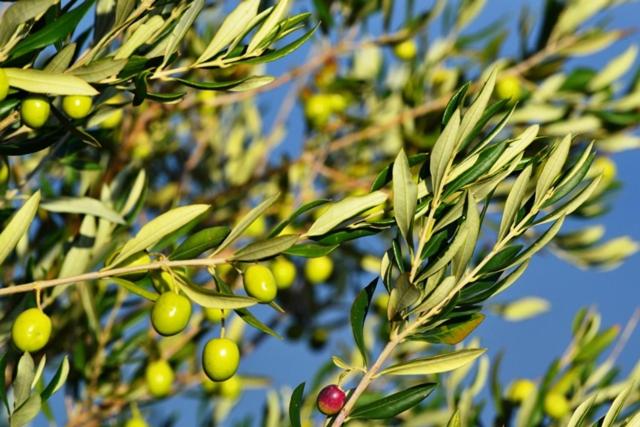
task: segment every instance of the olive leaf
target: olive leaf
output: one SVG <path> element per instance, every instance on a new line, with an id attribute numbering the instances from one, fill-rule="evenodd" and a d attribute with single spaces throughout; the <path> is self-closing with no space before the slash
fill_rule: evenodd
<path id="1" fill-rule="evenodd" d="M 393 168 L 393 200 L 394 214 L 399 230 L 407 242 L 411 242 L 410 232 L 417 205 L 417 186 L 411 174 L 409 167 L 409 162 L 403 149 L 401 150 L 394 161 Z"/>
<path id="2" fill-rule="evenodd" d="M 397 364 L 384 369 L 374 376 L 377 377 L 389 375 L 429 375 L 452 371 L 470 363 L 485 353 L 486 349 L 464 349 L 453 352 L 441 354 L 435 356 L 417 359 L 407 362 Z"/>
<path id="3" fill-rule="evenodd" d="M 40 192 L 36 191 L 13 216 L 0 235 L 0 265 L 13 250 L 20 240 L 26 233 L 36 214 L 40 200 Z"/>

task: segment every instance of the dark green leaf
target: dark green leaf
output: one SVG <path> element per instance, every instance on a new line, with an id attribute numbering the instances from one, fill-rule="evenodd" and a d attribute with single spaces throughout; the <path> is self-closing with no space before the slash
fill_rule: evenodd
<path id="1" fill-rule="evenodd" d="M 367 351 L 364 339 L 364 325 L 373 294 L 377 286 L 378 278 L 376 278 L 359 292 L 352 305 L 350 315 L 352 331 L 355 342 L 363 358 L 365 367 L 367 364 Z"/>
<path id="2" fill-rule="evenodd" d="M 296 387 L 291 395 L 291 399 L 289 405 L 289 416 L 291 427 L 301 427 L 300 412 L 303 402 L 303 397 L 304 393 L 305 383 L 303 382 Z"/>
<path id="3" fill-rule="evenodd" d="M 43 402 L 49 399 L 54 393 L 60 389 L 66 380 L 69 372 L 69 365 L 68 356 L 65 356 L 63 360 L 60 364 L 54 376 L 49 383 L 41 393 L 41 397 Z"/>
<path id="4" fill-rule="evenodd" d="M 5 352 L 0 358 L 0 399 L 9 413 L 9 405 L 7 397 L 5 380 L 6 364 L 6 360 L 9 352 Z"/>
<path id="5" fill-rule="evenodd" d="M 335 245 L 347 241 L 369 236 L 374 235 L 381 231 L 373 228 L 358 228 L 356 229 L 346 229 L 334 231 L 328 233 L 322 236 L 317 242 L 323 245 Z"/>
<path id="6" fill-rule="evenodd" d="M 435 383 L 420 384 L 390 395 L 362 406 L 356 406 L 350 416 L 351 419 L 387 419 L 395 416 L 415 406 L 424 400 L 432 392 L 436 385 Z"/>
<path id="7" fill-rule="evenodd" d="M 197 257 L 206 251 L 215 248 L 229 233 L 230 229 L 226 226 L 218 226 L 216 227 L 212 227 L 201 230 L 190 236 L 172 252 L 169 258 L 173 260 L 182 260 L 195 258 Z"/>
<path id="8" fill-rule="evenodd" d="M 277 255 L 291 248 L 300 237 L 297 235 L 282 235 L 266 240 L 252 243 L 236 252 L 233 256 L 234 260 L 246 262 L 249 261 L 256 261 L 269 258 Z"/>
<path id="9" fill-rule="evenodd" d="M 452 194 L 459 189 L 470 183 L 474 182 L 489 170 L 506 149 L 506 140 L 500 143 L 492 145 L 482 151 L 474 165 L 447 185 L 444 194 L 445 198 Z"/>
<path id="10" fill-rule="evenodd" d="M 467 91 L 470 85 L 470 82 L 466 82 L 465 84 L 461 86 L 451 98 L 448 103 L 444 111 L 442 119 L 442 124 L 443 128 L 447 124 L 454 112 L 458 107 L 462 106 L 463 101 Z"/>
<path id="11" fill-rule="evenodd" d="M 247 60 L 243 60 L 243 63 L 252 63 L 256 64 L 261 63 L 274 61 L 291 53 L 297 49 L 309 39 L 313 34 L 317 28 L 317 25 L 316 25 L 301 37 L 279 49 L 271 51 L 270 52 L 255 58 Z"/>
<path id="12" fill-rule="evenodd" d="M 378 190 L 391 181 L 392 175 L 393 162 L 392 162 L 380 171 L 377 175 L 371 187 L 372 192 Z M 428 155 L 425 153 L 419 153 L 408 157 L 409 165 L 412 167 L 422 163 L 427 159 Z"/>
<path id="13" fill-rule="evenodd" d="M 508 246 L 503 249 L 491 258 L 484 266 L 480 271 L 482 274 L 499 271 L 509 266 L 512 261 L 517 258 L 519 252 L 523 246 L 517 244 Z"/>
<path id="14" fill-rule="evenodd" d="M 324 256 L 329 254 L 339 247 L 339 245 L 326 246 L 314 243 L 305 243 L 303 244 L 295 245 L 290 248 L 283 253 L 294 256 L 300 256 L 306 258 L 314 258 Z"/>
<path id="15" fill-rule="evenodd" d="M 466 148 L 480 133 L 489 121 L 508 104 L 509 100 L 500 100 L 493 104 L 488 107 L 484 112 L 476 124 L 472 129 L 465 139 L 461 143 L 461 149 Z M 503 120 L 509 115 L 507 114 Z M 500 124 L 496 125 L 500 127 Z"/>

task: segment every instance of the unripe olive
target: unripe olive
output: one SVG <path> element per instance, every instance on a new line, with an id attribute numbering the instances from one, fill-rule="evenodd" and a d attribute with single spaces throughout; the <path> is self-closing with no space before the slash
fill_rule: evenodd
<path id="1" fill-rule="evenodd" d="M 508 75 L 500 78 L 496 84 L 496 93 L 499 98 L 507 100 L 511 100 L 515 101 L 520 99 L 522 95 L 522 90 L 521 83 L 518 77 L 512 75 Z"/>
<path id="2" fill-rule="evenodd" d="M 225 398 L 230 399 L 235 399 L 239 397 L 242 391 L 242 382 L 238 375 L 234 375 L 227 380 L 217 383 L 217 391 L 219 395 Z"/>
<path id="3" fill-rule="evenodd" d="M 261 265 L 251 265 L 244 273 L 244 288 L 248 295 L 263 303 L 268 303 L 274 300 L 277 294 L 277 287 L 275 277 L 269 268 Z"/>
<path id="4" fill-rule="evenodd" d="M 189 299 L 182 295 L 176 293 L 172 291 L 162 293 L 154 304 L 151 313 L 151 321 L 154 328 L 158 333 L 164 336 L 169 336 L 174 335 L 182 331 L 187 325 L 189 321 L 191 313 L 191 304 Z"/>
<path id="5" fill-rule="evenodd" d="M 128 259 L 131 259 L 125 264 L 121 267 L 133 267 L 143 265 L 150 264 L 152 261 L 148 253 L 144 252 L 141 252 Z M 148 271 L 141 271 L 133 272 L 121 274 L 120 273 L 119 277 L 126 277 L 128 280 L 135 281 L 140 279 L 146 275 Z"/>
<path id="6" fill-rule="evenodd" d="M 315 284 L 325 282 L 331 275 L 333 271 L 333 262 L 331 258 L 327 256 L 322 256 L 315 258 L 311 258 L 306 261 L 304 272 L 306 277 L 308 281 Z"/>
<path id="7" fill-rule="evenodd" d="M 276 282 L 277 288 L 281 290 L 290 288 L 293 284 L 295 280 L 296 276 L 296 267 L 294 263 L 285 258 L 282 257 L 275 260 L 272 265 L 272 271 Z"/>
<path id="8" fill-rule="evenodd" d="M 207 376 L 213 381 L 225 381 L 232 377 L 236 372 L 239 365 L 240 353 L 236 343 L 226 338 L 216 338 L 207 342 L 203 350 L 202 357 L 203 369 Z"/>
<path id="9" fill-rule="evenodd" d="M 6 97 L 8 93 L 9 89 L 9 85 L 8 78 L 4 69 L 0 68 L 0 101 L 4 100 Z"/>
<path id="10" fill-rule="evenodd" d="M 324 328 L 316 328 L 312 333 L 310 340 L 310 344 L 312 349 L 318 350 L 322 349 L 326 345 L 329 335 L 328 331 Z"/>
<path id="11" fill-rule="evenodd" d="M 570 411 L 570 405 L 568 401 L 565 396 L 559 393 L 553 393 L 553 392 L 546 395 L 544 401 L 544 410 L 550 417 L 558 420 L 564 418 Z"/>
<path id="12" fill-rule="evenodd" d="M 125 427 L 148 427 L 148 425 L 144 419 L 140 417 L 136 416 L 131 418 L 126 422 Z"/>
<path id="13" fill-rule="evenodd" d="M 146 368 L 145 375 L 146 382 L 149 393 L 155 397 L 163 397 L 168 395 L 171 391 L 174 380 L 174 374 L 173 370 L 167 361 L 163 360 L 159 360 L 150 363 Z"/>
<path id="14" fill-rule="evenodd" d="M 507 392 L 507 399 L 513 402 L 519 403 L 525 400 L 532 394 L 536 392 L 536 386 L 534 382 L 530 380 L 526 379 L 518 379 L 512 383 Z"/>
<path id="15" fill-rule="evenodd" d="M 17 348 L 24 352 L 35 352 L 43 348 L 48 342 L 51 334 L 52 326 L 51 320 L 44 312 L 37 308 L 30 308 L 19 314 L 12 325 L 12 339 Z"/>
<path id="16" fill-rule="evenodd" d="M 322 126 L 327 123 L 332 113 L 332 107 L 330 98 L 327 94 L 318 93 L 310 96 L 306 101 L 304 109 L 306 117 L 316 126 Z"/>
<path id="17" fill-rule="evenodd" d="M 375 299 L 374 304 L 376 311 L 380 314 L 384 314 L 386 315 L 390 297 L 388 293 L 387 294 L 386 292 L 381 294 Z"/>
<path id="18" fill-rule="evenodd" d="M 31 96 L 24 99 L 21 104 L 21 117 L 24 124 L 32 128 L 40 128 L 47 122 L 50 112 L 50 105 L 48 100 L 42 96 Z"/>
<path id="19" fill-rule="evenodd" d="M 266 225 L 266 221 L 264 217 L 260 216 L 247 227 L 244 233 L 246 236 L 254 238 L 259 237 L 265 234 L 267 226 Z"/>
<path id="20" fill-rule="evenodd" d="M 615 163 L 609 157 L 599 156 L 593 162 L 589 171 L 589 175 L 594 177 L 600 175 L 601 179 L 594 193 L 594 194 L 598 195 L 608 188 L 611 183 L 615 180 L 617 173 L 617 168 Z"/>
<path id="21" fill-rule="evenodd" d="M 341 113 L 345 111 L 348 107 L 349 102 L 346 96 L 342 94 L 338 93 L 333 93 L 328 95 L 328 100 L 331 111 L 337 113 Z"/>
<path id="22" fill-rule="evenodd" d="M 88 96 L 73 95 L 63 97 L 62 106 L 63 110 L 70 118 L 74 119 L 78 119 L 83 118 L 87 116 L 91 110 L 92 104 L 92 98 Z"/>
<path id="23" fill-rule="evenodd" d="M 227 310 L 223 309 L 213 308 L 208 307 L 204 309 L 204 314 L 206 319 L 210 322 L 216 324 L 221 322 L 227 315 Z"/>
<path id="24" fill-rule="evenodd" d="M 324 414 L 330 416 L 337 414 L 343 407 L 346 400 L 346 396 L 343 390 L 338 385 L 328 385 L 319 392 L 317 399 L 317 406 L 319 411 Z"/>
<path id="25" fill-rule="evenodd" d="M 409 61 L 415 58 L 417 52 L 417 48 L 416 44 L 413 40 L 409 39 L 395 45 L 393 51 L 397 58 L 404 61 Z"/>

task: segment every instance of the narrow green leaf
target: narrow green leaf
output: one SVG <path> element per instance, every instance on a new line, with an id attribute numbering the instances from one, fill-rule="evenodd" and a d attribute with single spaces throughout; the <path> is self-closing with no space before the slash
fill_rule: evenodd
<path id="1" fill-rule="evenodd" d="M 16 377 L 13 384 L 14 404 L 14 408 L 20 407 L 29 397 L 31 393 L 31 389 L 35 375 L 35 365 L 31 356 L 28 352 L 24 352 L 18 362 Z"/>
<path id="2" fill-rule="evenodd" d="M 375 377 L 390 375 L 429 375 L 452 371 L 470 363 L 480 356 L 485 353 L 486 349 L 465 349 L 443 354 L 430 357 L 418 359 L 390 366 L 378 373 Z"/>
<path id="3" fill-rule="evenodd" d="M 180 18 L 170 34 L 164 53 L 164 59 L 163 64 L 166 64 L 171 55 L 176 51 L 179 45 L 194 22 L 196 18 L 204 6 L 204 0 L 194 0 L 189 7 L 189 8 Z"/>
<path id="4" fill-rule="evenodd" d="M 370 191 L 377 191 L 383 187 L 392 180 L 392 176 L 393 162 L 383 168 L 377 175 L 372 184 Z M 415 165 L 421 164 L 427 159 L 428 155 L 425 153 L 419 153 L 408 157 L 408 162 L 410 167 L 417 166 Z"/>
<path id="5" fill-rule="evenodd" d="M 35 393 L 28 397 L 28 399 L 13 412 L 10 417 L 10 427 L 22 427 L 28 424 L 31 420 L 37 416 L 40 411 L 41 407 L 41 399 L 39 394 Z"/>
<path id="6" fill-rule="evenodd" d="M 228 90 L 234 92 L 239 92 L 251 90 L 264 86 L 274 81 L 275 77 L 267 75 L 261 76 L 251 76 L 245 79 L 240 83 L 236 85 L 229 87 Z"/>
<path id="7" fill-rule="evenodd" d="M 214 248 L 228 235 L 230 230 L 229 227 L 223 226 L 218 226 L 214 227 L 206 228 L 187 237 L 171 254 L 169 258 L 173 260 L 180 260 L 196 258 L 206 251 Z"/>
<path id="8" fill-rule="evenodd" d="M 241 61 L 244 63 L 256 64 L 274 61 L 283 57 L 291 53 L 296 50 L 309 39 L 310 39 L 316 30 L 319 25 L 316 25 L 299 38 L 288 44 L 279 49 L 271 51 L 258 57 Z"/>
<path id="9" fill-rule="evenodd" d="M 36 191 L 13 216 L 0 235 L 0 265 L 13 250 L 23 235 L 25 235 L 36 214 L 40 200 L 40 192 Z"/>
<path id="10" fill-rule="evenodd" d="M 377 285 L 378 278 L 376 278 L 359 292 L 351 307 L 350 315 L 351 327 L 355 342 L 363 358 L 363 363 L 365 367 L 367 364 L 367 349 L 364 340 L 364 324 L 370 305 L 372 297 Z"/>
<path id="11" fill-rule="evenodd" d="M 31 69 L 5 68 L 5 70 L 10 86 L 32 93 L 59 95 L 82 95 L 93 96 L 99 93 L 85 81 L 80 78 L 69 74 L 53 73 L 41 70 Z"/>
<path id="12" fill-rule="evenodd" d="M 327 199 L 319 199 L 305 204 L 300 207 L 293 212 L 287 219 L 280 222 L 277 226 L 272 229 L 268 236 L 273 237 L 278 235 L 290 224 L 297 218 L 301 215 L 331 201 Z"/>
<path id="13" fill-rule="evenodd" d="M 528 165 L 521 173 L 515 181 L 510 191 L 505 203 L 502 217 L 498 234 L 498 241 L 502 240 L 510 230 L 516 218 L 526 194 L 532 171 L 531 165 Z"/>
<path id="14" fill-rule="evenodd" d="M 198 205 L 191 205 L 175 208 L 155 218 L 143 226 L 133 239 L 129 240 L 124 246 L 118 255 L 108 267 L 114 267 L 136 253 L 149 248 L 153 246 L 157 243 L 164 237 L 179 229 L 206 212 L 211 207 L 208 205 L 200 204 Z"/>
<path id="15" fill-rule="evenodd" d="M 275 203 L 280 196 L 279 193 L 268 198 L 262 202 L 243 217 L 231 231 L 229 234 L 212 255 L 215 255 L 227 247 L 232 243 L 259 217 L 270 207 Z"/>
<path id="16" fill-rule="evenodd" d="M 455 149 L 457 145 L 458 137 L 458 131 L 460 124 L 460 111 L 456 110 L 449 121 L 434 145 L 431 155 L 430 162 L 430 170 L 432 181 L 432 185 L 434 193 L 440 193 L 444 180 L 446 174 L 455 156 Z"/>
<path id="17" fill-rule="evenodd" d="M 387 308 L 387 315 L 389 320 L 395 320 L 402 311 L 412 306 L 418 302 L 420 297 L 420 291 L 414 284 L 410 282 L 407 273 L 403 273 L 397 279 L 394 287 L 391 291 L 389 301 Z"/>
<path id="18" fill-rule="evenodd" d="M 441 326 L 420 336 L 420 339 L 433 343 L 443 343 L 453 345 L 460 343 L 467 337 L 484 321 L 485 317 L 482 313 L 474 313 L 469 319 L 465 319 L 465 321 Z"/>
<path id="19" fill-rule="evenodd" d="M 302 406 L 303 402 L 305 383 L 303 382 L 296 387 L 291 395 L 291 399 L 289 405 L 289 416 L 291 427 L 301 427 L 300 411 Z"/>
<path id="20" fill-rule="evenodd" d="M 562 170 L 568 156 L 571 144 L 571 135 L 569 134 L 563 138 L 561 142 L 557 144 L 545 163 L 539 176 L 536 184 L 535 201 L 536 204 L 540 202 L 547 194 L 547 193 Z"/>
<path id="21" fill-rule="evenodd" d="M 569 215 L 585 203 L 600 183 L 600 177 L 593 180 L 573 197 L 565 203 L 551 212 L 546 216 L 534 222 L 534 225 L 543 224 L 555 220 L 560 217 Z"/>
<path id="22" fill-rule="evenodd" d="M 94 61 L 88 64 L 69 71 L 70 74 L 90 83 L 98 83 L 105 79 L 118 75 L 124 68 L 128 61 L 127 59 L 122 59 L 107 58 Z"/>
<path id="23" fill-rule="evenodd" d="M 394 161 L 393 168 L 393 198 L 394 216 L 399 229 L 408 244 L 412 241 L 411 236 L 411 229 L 416 209 L 418 189 L 410 170 L 408 160 L 404 150 L 401 150 Z"/>
<path id="24" fill-rule="evenodd" d="M 558 184 L 552 196 L 545 204 L 546 207 L 558 201 L 575 189 L 583 180 L 587 174 L 595 157 L 595 153 L 592 152 L 593 146 L 592 142 L 583 152 L 572 168 Z"/>
<path id="25" fill-rule="evenodd" d="M 447 265 L 464 245 L 468 236 L 469 229 L 464 222 L 459 228 L 456 235 L 444 253 L 434 262 L 430 262 L 427 269 L 419 275 L 417 282 L 420 282 L 427 278 Z"/>
<path id="26" fill-rule="evenodd" d="M 301 244 L 295 245 L 285 251 L 286 254 L 294 256 L 300 256 L 306 258 L 315 258 L 327 255 L 329 254 L 339 247 L 339 245 L 333 245 L 327 246 L 314 243 L 305 243 Z"/>
<path id="27" fill-rule="evenodd" d="M 387 200 L 387 195 L 383 192 L 378 191 L 362 196 L 356 196 L 348 197 L 338 202 L 332 204 L 312 225 L 306 234 L 311 237 L 322 235 L 330 231 L 343 222 L 364 211 L 383 203 Z"/>
<path id="28" fill-rule="evenodd" d="M 143 288 L 135 283 L 125 279 L 118 277 L 111 277 L 104 282 L 112 282 L 134 294 L 153 302 L 158 299 L 158 294 L 149 291 Z"/>
<path id="29" fill-rule="evenodd" d="M 82 18 L 93 4 L 95 0 L 87 0 L 73 10 L 62 13 L 56 20 L 49 23 L 40 30 L 30 35 L 15 46 L 11 52 L 11 58 L 16 58 L 36 50 L 53 44 L 63 39 L 73 32 Z"/>
<path id="30" fill-rule="evenodd" d="M 496 80 L 497 70 L 493 69 L 483 86 L 474 102 L 465 113 L 460 123 L 458 135 L 458 141 L 464 141 L 474 128 L 482 116 L 485 111 L 494 89 Z"/>
<path id="31" fill-rule="evenodd" d="M 289 249 L 298 241 L 299 237 L 298 235 L 283 235 L 267 240 L 253 243 L 237 251 L 233 256 L 233 260 L 245 262 L 261 260 L 275 256 Z"/>
<path id="32" fill-rule="evenodd" d="M 189 282 L 184 282 L 180 280 L 175 280 L 183 293 L 190 299 L 203 307 L 219 309 L 240 309 L 257 304 L 257 300 L 252 298 L 234 295 L 229 295 L 224 293 L 220 293 L 210 289 L 195 285 Z"/>
<path id="33" fill-rule="evenodd" d="M 88 197 L 60 197 L 60 198 L 42 201 L 40 205 L 41 208 L 51 212 L 79 214 L 89 215 L 105 219 L 116 224 L 125 224 L 124 220 L 119 214 L 99 200 Z"/>
<path id="34" fill-rule="evenodd" d="M 447 427 L 462 427 L 461 421 L 461 417 L 460 413 L 458 409 L 456 409 L 447 424 Z"/>
<path id="35" fill-rule="evenodd" d="M 461 86 L 451 98 L 445 108 L 441 122 L 443 127 L 447 125 L 452 116 L 454 112 L 462 107 L 462 103 L 470 85 L 470 82 L 467 82 Z"/>
<path id="36" fill-rule="evenodd" d="M 627 386 L 620 392 L 614 400 L 606 414 L 604 419 L 602 423 L 602 427 L 610 427 L 614 426 L 616 419 L 622 410 L 630 394 L 634 391 L 636 386 L 636 381 L 631 380 Z"/>
<path id="37" fill-rule="evenodd" d="M 254 51 L 278 24 L 284 16 L 288 10 L 290 1 L 288 0 L 279 0 L 259 30 L 254 35 L 247 48 L 247 52 L 250 53 Z"/>
<path id="38" fill-rule="evenodd" d="M 601 89 L 614 82 L 628 71 L 634 64 L 638 53 L 638 49 L 637 45 L 632 45 L 624 52 L 615 58 L 606 66 L 590 81 L 588 86 L 589 90 L 594 91 Z"/>
<path id="39" fill-rule="evenodd" d="M 564 216 L 559 219 L 547 230 L 528 248 L 523 252 L 506 267 L 509 268 L 516 266 L 529 259 L 536 253 L 549 243 L 557 234 L 561 228 L 563 224 L 565 218 Z"/>
<path id="40" fill-rule="evenodd" d="M 588 424 L 586 423 L 588 414 L 591 410 L 595 402 L 597 395 L 595 394 L 580 404 L 573 413 L 569 421 L 568 422 L 567 427 L 581 427 Z"/>
<path id="41" fill-rule="evenodd" d="M 41 394 L 42 401 L 46 401 L 62 387 L 66 381 L 70 368 L 68 358 L 69 357 L 65 355 L 56 372 L 53 377 L 45 388 Z"/>
<path id="42" fill-rule="evenodd" d="M 20 0 L 8 7 L 1 16 L 0 35 L 0 46 L 4 46 L 8 42 L 20 25 L 25 23 L 45 13 L 50 7 L 58 2 L 57 0 Z"/>
<path id="43" fill-rule="evenodd" d="M 386 419 L 394 417 L 411 408 L 417 405 L 430 395 L 436 385 L 435 383 L 425 383 L 410 387 L 404 390 L 366 404 L 360 406 L 356 406 L 350 415 L 350 419 Z"/>
<path id="44" fill-rule="evenodd" d="M 507 147 L 500 157 L 488 172 L 489 176 L 497 172 L 512 161 L 519 155 L 523 153 L 528 146 L 532 143 L 538 134 L 539 130 L 539 125 L 533 125 L 529 127 L 515 139 L 507 145 Z"/>
<path id="45" fill-rule="evenodd" d="M 49 72 L 56 73 L 60 73 L 66 70 L 70 64 L 72 60 L 75 53 L 77 47 L 75 43 L 70 43 L 58 52 L 47 64 L 43 70 Z"/>
<path id="46" fill-rule="evenodd" d="M 440 305 L 449 298 L 452 292 L 455 288 L 457 284 L 456 277 L 454 276 L 449 276 L 443 279 L 428 296 L 424 302 L 414 309 L 415 312 L 426 312 Z"/>
<path id="47" fill-rule="evenodd" d="M 471 192 L 467 192 L 465 218 L 465 223 L 469 231 L 466 239 L 461 249 L 454 255 L 452 272 L 456 278 L 462 277 L 474 253 L 478 237 L 480 233 L 481 221 L 480 214 L 475 200 Z"/>
<path id="48" fill-rule="evenodd" d="M 145 22 L 137 27 L 128 39 L 127 38 L 121 46 L 115 53 L 114 59 L 116 60 L 127 59 L 141 46 L 151 39 L 160 30 L 161 30 L 164 24 L 164 19 L 159 15 L 153 15 Z"/>
<path id="49" fill-rule="evenodd" d="M 7 413 L 10 413 L 10 409 L 7 394 L 7 390 L 5 381 L 6 363 L 8 355 L 8 352 L 5 352 L 0 358 L 0 399 L 4 405 L 6 409 Z"/>

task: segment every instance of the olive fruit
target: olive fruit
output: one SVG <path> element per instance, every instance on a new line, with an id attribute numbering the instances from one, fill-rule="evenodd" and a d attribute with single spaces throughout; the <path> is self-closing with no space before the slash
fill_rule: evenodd
<path id="1" fill-rule="evenodd" d="M 83 118 L 87 116 L 91 110 L 92 104 L 92 98 L 88 96 L 73 95 L 63 97 L 62 106 L 63 110 L 70 118 L 74 119 L 78 119 Z"/>
<path id="2" fill-rule="evenodd" d="M 322 257 L 312 258 L 308 259 L 305 265 L 305 271 L 304 269 L 305 276 L 309 282 L 314 283 L 321 283 L 326 281 L 331 275 L 333 271 L 333 262 L 331 258 L 327 256 L 320 256 Z"/>
<path id="3" fill-rule="evenodd" d="M 326 344 L 328 340 L 329 336 L 328 331 L 324 328 L 318 328 L 313 331 L 309 342 L 312 349 L 319 350 L 323 348 Z"/>
<path id="4" fill-rule="evenodd" d="M 338 385 L 328 385 L 319 392 L 317 399 L 317 407 L 320 412 L 326 415 L 331 416 L 337 414 L 344 406 L 346 398 L 344 391 Z"/>
<path id="5" fill-rule="evenodd" d="M 122 267 L 132 267 L 149 264 L 152 262 L 151 258 L 147 252 L 141 252 L 129 258 L 128 262 L 122 265 Z M 126 277 L 128 280 L 135 281 L 140 279 L 146 275 L 148 271 L 139 271 L 121 274 L 118 276 L 122 277 Z"/>
<path id="6" fill-rule="evenodd" d="M 333 109 L 332 101 L 329 95 L 320 93 L 309 96 L 309 97 L 306 101 L 304 109 L 305 115 L 310 122 L 317 126 L 322 126 L 327 123 L 332 113 Z"/>
<path id="7" fill-rule="evenodd" d="M 49 340 L 51 334 L 52 326 L 50 318 L 41 310 L 37 308 L 30 308 L 19 314 L 15 320 L 12 327 L 12 339 L 17 348 L 24 352 L 34 352 L 43 348 Z"/>
<path id="8" fill-rule="evenodd" d="M 510 75 L 509 76 L 505 76 L 499 79 L 496 84 L 496 93 L 498 97 L 505 100 L 509 100 L 509 99 L 514 101 L 520 99 L 522 95 L 522 89 L 520 80 L 516 76 Z"/>
<path id="9" fill-rule="evenodd" d="M 159 360 L 150 363 L 147 367 L 145 373 L 146 384 L 150 394 L 155 397 L 163 397 L 169 394 L 171 391 L 174 379 L 174 374 L 173 370 L 167 361 Z"/>
<path id="10" fill-rule="evenodd" d="M 6 97 L 8 93 L 9 89 L 9 85 L 8 78 L 4 69 L 0 68 L 0 101 L 4 100 Z"/>
<path id="11" fill-rule="evenodd" d="M 167 336 L 175 335 L 183 330 L 188 324 L 191 314 L 191 304 L 188 298 L 173 291 L 169 291 L 161 294 L 155 302 L 151 311 L 151 322 L 154 328 L 160 335 Z"/>
<path id="12" fill-rule="evenodd" d="M 251 265 L 244 273 L 244 288 L 248 295 L 256 299 L 262 303 L 268 303 L 274 300 L 277 294 L 277 289 L 276 280 L 270 269 L 261 265 Z"/>
<path id="13" fill-rule="evenodd" d="M 285 258 L 277 258 L 273 263 L 271 267 L 273 275 L 274 275 L 277 287 L 279 290 L 286 289 L 290 288 L 293 284 L 295 280 L 296 276 L 296 267 L 294 263 Z"/>
<path id="14" fill-rule="evenodd" d="M 216 338 L 207 342 L 203 350 L 202 357 L 203 369 L 207 376 L 214 381 L 225 381 L 232 377 L 237 371 L 239 364 L 240 353 L 237 344 L 231 340 L 224 338 Z"/>
<path id="15" fill-rule="evenodd" d="M 409 61 L 416 57 L 417 52 L 417 48 L 416 43 L 412 40 L 406 40 L 402 42 L 395 45 L 393 51 L 396 57 L 401 60 L 405 61 Z"/>
<path id="16" fill-rule="evenodd" d="M 526 379 L 518 379 L 511 384 L 507 391 L 507 399 L 513 402 L 519 403 L 524 401 L 529 396 L 536 391 L 536 386 L 534 382 L 530 380 Z"/>
<path id="17" fill-rule="evenodd" d="M 241 394 L 242 390 L 242 381 L 237 375 L 233 375 L 233 376 L 226 380 L 217 383 L 217 391 L 219 395 L 228 399 L 236 399 Z"/>
<path id="18" fill-rule="evenodd" d="M 131 418 L 125 423 L 125 427 L 148 427 L 148 425 L 145 420 L 141 417 L 137 416 Z"/>
<path id="19" fill-rule="evenodd" d="M 39 96 L 31 96 L 26 98 L 22 102 L 20 111 L 22 120 L 24 124 L 32 128 L 40 128 L 47 122 L 50 112 L 50 106 L 49 102 L 45 97 Z"/>
<path id="20" fill-rule="evenodd" d="M 567 399 L 563 394 L 551 392 L 545 396 L 544 403 L 544 411 L 552 418 L 557 419 L 561 419 L 567 415 L 570 411 L 570 405 Z"/>
<path id="21" fill-rule="evenodd" d="M 206 319 L 210 322 L 215 324 L 219 323 L 223 320 L 222 319 L 226 318 L 227 312 L 225 309 L 211 308 L 208 307 L 204 309 L 204 314 Z"/>

